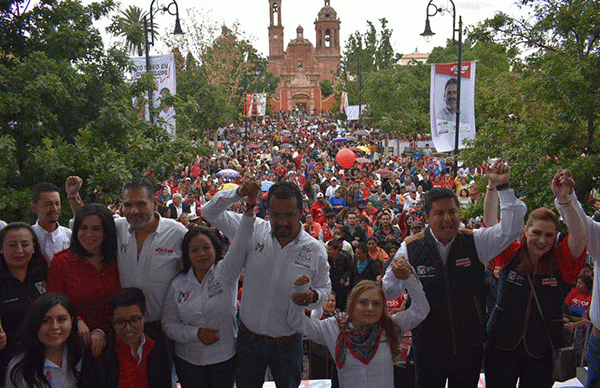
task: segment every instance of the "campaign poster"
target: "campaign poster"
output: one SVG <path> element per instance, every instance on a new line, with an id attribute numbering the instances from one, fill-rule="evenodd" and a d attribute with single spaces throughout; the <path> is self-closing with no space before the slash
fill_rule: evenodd
<path id="1" fill-rule="evenodd" d="M 246 93 L 245 97 L 244 110 L 244 116 L 249 117 L 265 116 L 266 112 L 266 93 Z"/>
<path id="2" fill-rule="evenodd" d="M 161 103 L 161 97 L 176 93 L 176 71 L 173 53 L 168 55 L 150 56 L 150 70 L 154 76 L 155 82 L 155 86 L 152 99 L 154 108 L 161 108 L 158 117 L 152 117 L 155 121 L 164 127 L 171 136 L 176 137 L 176 116 L 173 107 Z M 133 60 L 135 68 L 131 76 L 133 80 L 140 78 L 146 71 L 146 57 L 134 57 Z M 149 112 L 146 106 L 138 106 L 136 97 L 134 100 L 134 106 L 140 110 L 140 114 L 143 114 L 147 120 L 150 120 Z"/>
<path id="3" fill-rule="evenodd" d="M 446 64 L 433 64 L 431 68 L 430 116 L 432 138 L 437 152 L 449 152 L 455 150 L 455 137 L 458 79 L 458 63 L 448 63 Z M 476 62 L 462 62 L 461 77 L 459 139 L 458 144 L 460 150 L 465 148 L 463 140 L 475 138 L 476 129 L 475 125 L 474 98 Z"/>

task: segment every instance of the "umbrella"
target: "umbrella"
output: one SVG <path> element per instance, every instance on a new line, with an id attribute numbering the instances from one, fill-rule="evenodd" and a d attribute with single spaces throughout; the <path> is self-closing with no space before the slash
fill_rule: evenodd
<path id="1" fill-rule="evenodd" d="M 275 184 L 274 183 L 274 182 L 266 180 L 261 182 L 261 191 L 266 192 L 264 191 L 269 191 L 270 187 Z"/>
<path id="2" fill-rule="evenodd" d="M 292 146 L 292 144 L 288 143 L 284 143 L 280 145 L 280 148 L 287 148 Z"/>
<path id="3" fill-rule="evenodd" d="M 369 148 L 363 145 L 359 145 L 361 146 L 356 147 L 363 151 L 369 153 L 371 152 Z"/>
<path id="4" fill-rule="evenodd" d="M 241 178 L 241 174 L 236 171 L 232 169 L 223 169 L 216 173 L 217 177 L 227 179 L 233 180 Z"/>
<path id="5" fill-rule="evenodd" d="M 347 141 L 347 139 L 343 137 L 339 137 L 341 138 L 337 138 L 333 139 L 334 144 L 335 143 L 338 143 Z"/>
<path id="6" fill-rule="evenodd" d="M 285 136 L 289 136 L 291 135 L 291 131 L 287 130 L 283 130 L 282 129 L 281 134 Z"/>
<path id="7" fill-rule="evenodd" d="M 393 172 L 393 171 L 385 169 L 378 169 L 380 170 L 376 170 L 375 173 L 382 175 L 388 174 L 392 174 Z"/>
<path id="8" fill-rule="evenodd" d="M 363 157 L 359 158 L 358 159 L 357 157 L 356 162 L 365 164 L 370 163 L 371 163 L 371 160 Z"/>
<path id="9" fill-rule="evenodd" d="M 249 149 L 258 149 L 259 147 L 258 145 L 253 143 L 249 143 L 246 147 Z"/>
<path id="10" fill-rule="evenodd" d="M 222 185 L 221 190 L 236 188 L 240 185 L 233 183 L 229 182 Z"/>
<path id="11" fill-rule="evenodd" d="M 262 139 L 265 137 L 262 133 L 251 133 L 250 136 L 255 138 Z"/>
<path id="12" fill-rule="evenodd" d="M 364 152 L 363 150 L 358 147 L 353 147 L 349 149 L 356 153 L 357 152 L 361 153 Z"/>
<path id="13" fill-rule="evenodd" d="M 345 139 L 348 141 L 353 141 L 357 140 L 357 138 L 353 136 L 345 136 Z"/>
<path id="14" fill-rule="evenodd" d="M 353 132 L 354 137 L 355 136 L 370 136 L 370 134 L 369 132 L 365 130 L 360 129 Z"/>

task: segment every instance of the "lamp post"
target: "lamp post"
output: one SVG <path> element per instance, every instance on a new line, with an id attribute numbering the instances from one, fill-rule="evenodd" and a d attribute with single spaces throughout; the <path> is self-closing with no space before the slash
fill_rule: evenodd
<path id="1" fill-rule="evenodd" d="M 155 14 L 160 11 L 164 14 L 166 12 L 176 17 L 174 32 L 175 36 L 184 34 L 181 28 L 177 2 L 173 0 L 167 5 L 162 5 L 157 2 L 157 0 L 152 0 L 149 13 L 144 16 L 145 51 L 146 63 L 146 72 L 150 72 L 150 58 L 149 53 L 150 45 L 154 46 L 154 26 L 153 19 Z M 153 122 L 152 112 L 153 104 L 153 88 L 148 88 L 148 109 L 150 122 Z M 171 11 L 171 6 L 175 6 L 175 12 Z M 148 14 L 150 19 L 148 23 Z"/>
<path id="2" fill-rule="evenodd" d="M 420 34 L 422 36 L 427 40 L 431 38 L 434 34 L 431 29 L 429 18 L 434 16 L 439 13 L 442 14 L 446 11 L 450 12 L 453 18 L 453 28 L 452 35 L 453 43 L 456 43 L 455 34 L 458 33 L 458 41 L 457 86 L 456 122 L 455 123 L 455 140 L 454 155 L 459 154 L 459 134 L 460 112 L 461 86 L 462 64 L 462 17 L 459 16 L 458 28 L 456 28 L 456 8 L 453 0 L 449 0 L 452 6 L 451 9 L 436 6 L 433 2 L 435 0 L 430 0 L 426 9 L 426 23 L 424 32 Z M 432 8 L 434 12 L 430 13 L 430 8 Z"/>
<path id="3" fill-rule="evenodd" d="M 361 122 L 362 106 L 362 72 L 361 68 L 360 55 L 354 52 L 348 53 L 348 57 L 353 56 L 356 58 L 359 81 L 359 90 L 358 94 L 359 108 L 359 123 Z M 346 92 L 348 88 L 348 83 L 347 76 L 349 67 L 347 63 L 340 62 L 338 66 L 338 73 L 340 69 L 344 71 L 345 84 Z"/>

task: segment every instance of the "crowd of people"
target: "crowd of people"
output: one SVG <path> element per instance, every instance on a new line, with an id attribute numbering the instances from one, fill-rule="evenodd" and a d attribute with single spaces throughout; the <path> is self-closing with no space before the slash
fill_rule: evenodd
<path id="1" fill-rule="evenodd" d="M 483 364 L 487 387 L 530 387 L 552 387 L 551 350 L 565 345 L 565 329 L 582 354 L 587 343 L 588 387 L 600 387 L 600 312 L 591 301 L 600 297 L 590 264 L 600 260 L 600 223 L 586 215 L 574 192 L 574 181 L 569 170 L 559 170 L 549 184 L 569 233 L 559 236 L 559 217 L 545 207 L 531 211 L 525 223 L 526 207 L 509 185 L 510 167 L 502 160 L 471 168 L 434 153 L 429 144 L 412 144 L 412 155 L 385 156 L 377 136 L 333 121 L 293 120 L 265 122 L 241 134 L 233 128 L 222 129 L 215 154 L 176 165 L 170 177 L 155 177 L 151 170 L 123 184 L 121 204 L 84 204 L 79 193 L 85 182 L 77 176 L 66 177 L 64 188 L 73 216 L 69 227 L 58 225 L 62 196 L 57 186 L 43 182 L 32 188 L 31 207 L 38 217 L 34 225 L 12 222 L 0 229 L 0 356 L 5 387 L 171 387 L 178 380 L 182 387 L 262 387 L 268 374 L 278 387 L 299 386 L 302 374 L 303 337 L 325 346 L 334 362 L 334 385 L 344 387 L 392 387 L 395 363 L 404 356 L 402 335 L 411 337 L 417 387 L 476 387 Z M 470 206 L 483 194 L 483 215 L 473 219 L 461 219 L 461 209 Z M 342 148 L 353 150 L 356 160 L 335 159 Z M 488 182 L 485 194 L 478 191 L 475 182 L 479 175 Z"/>

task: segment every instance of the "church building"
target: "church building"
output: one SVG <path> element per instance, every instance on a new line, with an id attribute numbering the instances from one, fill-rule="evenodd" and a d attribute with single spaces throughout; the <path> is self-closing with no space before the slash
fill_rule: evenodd
<path id="1" fill-rule="evenodd" d="M 319 12 L 314 24 L 316 36 L 314 45 L 304 37 L 304 30 L 301 25 L 297 27 L 295 39 L 291 40 L 284 52 L 284 28 L 281 23 L 282 7 L 282 0 L 269 0 L 270 24 L 268 28 L 269 36 L 269 71 L 280 78 L 280 82 L 272 97 L 271 102 L 273 112 L 302 110 L 310 114 L 330 111 L 335 101 L 334 94 L 325 99 L 321 97 L 320 81 L 327 79 L 334 85 L 338 82 L 336 76 L 340 59 L 340 21 L 335 10 L 330 6 L 330 0 L 324 0 L 324 5 Z"/>

